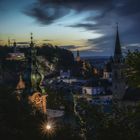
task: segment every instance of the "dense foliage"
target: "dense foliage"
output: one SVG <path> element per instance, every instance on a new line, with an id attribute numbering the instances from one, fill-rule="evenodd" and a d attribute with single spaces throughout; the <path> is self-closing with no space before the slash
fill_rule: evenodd
<path id="1" fill-rule="evenodd" d="M 47 45 L 43 45 L 42 47 L 38 48 L 38 54 L 44 56 L 45 56 L 46 59 L 52 63 L 56 63 L 54 64 L 58 66 L 56 67 L 62 68 L 67 68 L 65 69 L 70 68 L 71 68 L 72 65 L 73 67 L 74 61 L 74 57 L 71 51 L 61 48 L 57 46 Z"/>
<path id="2" fill-rule="evenodd" d="M 51 107 L 55 109 L 59 106 L 65 106 L 65 115 L 61 123 L 57 126 L 53 135 L 47 135 L 43 136 L 41 129 L 40 130 L 42 122 L 46 121 L 47 117 L 39 111 L 35 109 L 32 105 L 30 105 L 26 99 L 19 101 L 14 91 L 18 80 L 15 75 L 14 78 L 14 82 L 8 81 L 6 86 L 0 86 L 0 138 L 6 140 L 14 140 L 18 139 L 23 140 L 60 140 L 78 140 L 83 139 L 79 135 L 80 131 L 76 131 L 71 125 L 72 121 L 70 121 L 65 126 L 64 123 L 72 119 L 67 119 L 71 116 L 73 117 L 75 115 L 73 111 L 75 103 L 71 99 L 72 95 L 64 85 L 59 89 L 55 89 L 53 84 L 53 90 L 46 87 L 48 90 L 48 107 Z M 86 101 L 81 99 L 77 99 L 77 105 L 79 117 L 77 120 L 78 124 L 80 119 L 81 124 L 80 129 L 82 129 L 85 135 L 87 140 L 140 140 L 140 106 L 135 107 L 119 107 L 115 105 L 112 106 L 112 113 L 108 114 L 103 113 L 101 108 L 98 106 L 92 106 Z M 38 48 L 38 54 L 42 55 L 48 59 L 51 63 L 55 63 L 60 66 L 63 66 L 67 68 L 72 65 L 74 60 L 72 53 L 66 50 L 51 46 L 43 46 L 42 48 Z M 129 83 L 136 86 L 140 86 L 140 54 L 139 50 L 134 52 L 128 52 L 126 59 L 127 68 L 126 72 Z M 10 71 L 11 70 L 15 71 L 17 63 L 13 62 L 12 64 L 4 63 L 6 67 L 10 69 L 6 74 L 10 73 L 10 75 L 14 75 Z M 7 52 L 11 52 L 11 48 L 7 48 L 1 47 L 0 56 L 3 57 L 7 55 Z M 85 65 L 85 72 L 84 74 L 89 76 L 88 73 L 90 73 L 90 67 L 87 65 Z M 22 51 L 26 53 L 26 47 Z M 56 83 L 55 87 L 59 85 Z M 14 66 L 12 69 L 11 65 Z"/>
<path id="3" fill-rule="evenodd" d="M 40 47 L 37 47 L 37 55 L 39 55 L 45 57 L 50 63 L 54 63 L 59 68 L 71 68 L 72 65 L 73 67 L 74 61 L 74 57 L 71 51 L 61 48 L 57 46 L 52 46 L 51 44 L 47 44 Z M 1 46 L 0 47 L 0 58 L 4 58 L 7 57 L 7 54 L 13 52 L 13 47 Z M 21 51 L 19 52 L 24 52 L 27 57 L 28 52 L 28 48 L 20 48 L 16 47 Z"/>
<path id="4" fill-rule="evenodd" d="M 126 70 L 126 74 L 129 84 L 136 87 L 140 87 L 140 51 L 137 50 L 133 52 L 128 51 L 126 58 L 126 63 L 128 67 Z"/>
<path id="5" fill-rule="evenodd" d="M 17 139 L 26 140 L 34 138 L 36 140 L 40 138 L 39 129 L 38 130 L 40 122 L 44 119 L 42 113 L 41 115 L 38 111 L 35 116 L 32 111 L 34 111 L 33 110 L 32 106 L 29 105 L 27 101 L 22 102 L 18 101 L 15 94 L 14 93 L 12 88 L 7 88 L 9 87 L 3 88 L 1 86 L 0 90 L 1 92 L 0 96 L 1 98 L 0 105 L 1 103 L 0 113 L 1 117 L 0 122 L 0 137 L 3 139 L 8 140 L 12 140 Z"/>
<path id="6" fill-rule="evenodd" d="M 66 114 L 64 115 L 64 119 L 62 119 L 62 122 L 58 123 L 54 118 L 55 126 L 54 131 L 51 135 L 47 130 L 45 133 L 41 130 L 42 122 L 46 122 L 47 120 L 47 116 L 43 114 L 38 110 L 35 108 L 30 104 L 28 102 L 26 99 L 18 101 L 16 94 L 11 91 L 14 91 L 14 88 L 6 87 L 0 87 L 1 94 L 0 95 L 0 137 L 5 140 L 19 140 L 17 139 L 24 140 L 32 140 L 30 139 L 39 140 L 60 140 L 58 139 L 65 140 L 70 140 L 72 139 L 79 140 L 81 139 L 74 129 L 71 124 L 67 124 L 66 118 L 73 114 Z"/>
<path id="7" fill-rule="evenodd" d="M 137 108 L 129 107 L 120 107 L 116 105 L 113 105 L 112 108 L 112 113 L 108 114 L 102 112 L 100 106 L 92 106 L 88 103 L 85 100 L 85 103 L 83 100 L 79 101 L 79 104 L 81 108 L 81 109 L 85 110 L 85 111 L 84 115 L 82 112 L 80 115 L 84 123 L 84 127 L 86 131 L 86 136 L 87 140 L 130 140 L 139 140 L 140 138 L 140 120 L 139 122 L 140 114 L 140 106 L 135 107 Z"/>

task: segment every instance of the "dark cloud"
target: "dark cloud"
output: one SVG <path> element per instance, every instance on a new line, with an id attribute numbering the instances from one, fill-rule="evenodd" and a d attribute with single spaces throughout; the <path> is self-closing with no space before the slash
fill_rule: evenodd
<path id="1" fill-rule="evenodd" d="M 107 30 L 111 29 L 112 31 L 112 27 L 113 27 L 111 23 L 107 24 L 102 24 L 88 23 L 77 23 L 79 24 L 69 25 L 67 27 L 79 28 L 83 28 L 87 30 L 96 32 L 97 33 L 102 33 L 102 34 L 107 32 Z"/>
<path id="2" fill-rule="evenodd" d="M 137 21 L 140 20 L 140 7 L 139 9 L 140 1 L 138 0 L 90 0 L 36 0 L 36 3 L 33 4 L 24 10 L 24 13 L 36 19 L 39 23 L 44 24 L 51 24 L 55 22 L 59 19 L 67 15 L 73 10 L 75 11 L 75 14 L 88 11 L 90 13 L 86 19 L 86 23 L 82 23 L 75 25 L 69 25 L 72 27 L 82 27 L 87 29 L 88 30 L 97 30 L 99 31 L 108 27 L 114 24 L 116 23 L 114 22 L 119 22 L 123 24 L 127 24 L 125 28 L 122 30 L 124 30 L 130 26 L 139 26 Z M 93 21 L 97 24 L 95 25 L 88 22 L 93 22 Z M 93 14 L 93 11 L 98 13 L 97 15 Z"/>
<path id="3" fill-rule="evenodd" d="M 109 9 L 104 12 L 100 12 L 100 14 L 96 16 L 94 16 L 90 15 L 86 20 L 86 24 L 85 22 L 72 25 L 70 25 L 70 27 L 77 28 L 83 28 L 87 30 L 92 31 L 103 34 L 103 37 L 102 37 L 95 39 L 88 40 L 87 43 L 92 46 L 92 45 L 96 45 L 97 48 L 102 48 L 104 51 L 105 52 L 109 50 L 110 49 L 109 53 L 110 51 L 111 53 L 114 49 L 115 33 L 116 32 L 115 25 L 116 22 L 119 22 L 119 27 L 120 37 L 122 42 L 122 46 L 125 46 L 125 49 L 127 49 L 131 48 L 132 49 L 130 50 L 135 49 L 140 47 L 138 45 L 132 46 L 130 48 L 129 44 L 139 43 L 140 42 L 139 38 L 140 34 L 140 28 L 138 20 L 139 22 L 140 20 L 140 11 L 139 4 L 140 6 L 140 1 L 136 0 L 127 0 L 125 1 L 117 1 L 117 3 L 116 4 L 114 0 L 113 8 L 110 7 Z M 95 24 L 90 23 L 94 20 Z"/>
<path id="4" fill-rule="evenodd" d="M 106 36 L 103 36 L 99 38 L 92 39 L 88 39 L 87 42 L 88 46 L 91 46 L 91 50 L 92 50 L 96 52 L 103 53 L 103 54 L 110 55 L 110 56 L 113 55 L 115 45 L 114 44 L 115 40 L 114 36 L 108 36 L 110 35 Z"/>
<path id="5" fill-rule="evenodd" d="M 59 5 L 50 5 L 52 4 L 44 5 L 40 5 L 40 3 L 36 3 L 32 5 L 26 9 L 24 11 L 25 14 L 30 16 L 36 19 L 40 24 L 44 24 L 44 25 L 48 24 L 52 24 L 54 22 L 58 19 L 63 17 L 63 16 L 67 15 L 69 11 L 67 10 L 63 7 Z"/>
<path id="6" fill-rule="evenodd" d="M 74 14 L 77 15 L 84 12 L 88 12 L 89 13 L 86 18 L 85 20 L 81 21 L 78 23 L 71 25 L 69 25 L 69 27 L 76 28 L 83 28 L 86 30 L 91 31 L 102 34 L 103 36 L 99 38 L 87 40 L 87 44 L 91 46 L 92 49 L 102 50 L 105 52 L 110 51 L 108 52 L 113 52 L 114 47 L 115 35 L 115 31 L 116 31 L 115 27 L 115 23 L 119 21 L 119 25 L 120 37 L 122 42 L 122 46 L 126 46 L 129 44 L 139 43 L 140 29 L 139 23 L 140 19 L 140 7 L 139 9 L 140 1 L 138 0 L 37 0 L 37 2 L 32 5 L 28 8 L 25 11 L 26 14 L 34 18 L 40 23 L 44 25 L 49 24 L 56 23 L 56 21 L 71 13 L 71 11 L 74 11 Z M 131 48 L 135 48 L 139 46 L 131 46 Z M 72 48 L 75 46 L 70 46 L 68 47 Z"/>
<path id="7" fill-rule="evenodd" d="M 36 19 L 39 23 L 44 24 L 51 24 L 57 20 L 63 17 L 71 12 L 71 10 L 74 10 L 77 15 L 79 13 L 85 11 L 99 10 L 104 11 L 111 7 L 112 3 L 112 0 L 105 0 L 107 1 L 101 0 L 94 0 L 96 1 L 90 0 L 55 0 L 37 0 L 37 2 L 33 4 L 24 10 L 24 12 L 25 14 L 30 16 Z"/>
<path id="8" fill-rule="evenodd" d="M 116 11 L 120 14 L 124 16 L 127 16 L 134 15 L 138 13 L 139 13 L 140 9 L 139 7 L 140 3 L 140 1 L 138 0 L 126 0 L 123 2 L 120 1 L 120 6 L 116 6 Z"/>
<path id="9" fill-rule="evenodd" d="M 97 29 L 96 27 L 97 25 L 90 23 L 79 23 L 77 24 L 67 26 L 69 27 L 80 28 L 84 28 L 88 30 L 92 30 Z"/>
<path id="10" fill-rule="evenodd" d="M 92 44 L 93 44 L 97 47 L 99 47 L 101 45 L 102 46 L 106 46 L 109 42 L 111 37 L 112 40 L 112 37 L 110 36 L 101 36 L 103 37 L 93 39 L 89 39 L 88 38 L 87 43 Z"/>
<path id="11" fill-rule="evenodd" d="M 93 10 L 93 8 L 95 9 L 99 9 L 100 7 L 100 9 L 108 6 L 112 4 L 112 0 L 105 0 L 107 1 L 103 0 L 93 0 L 95 1 L 91 0 L 85 0 L 87 1 L 83 0 L 38 0 L 38 1 L 41 5 L 50 4 L 55 5 L 59 5 L 63 6 L 67 8 L 74 9 L 77 11 L 86 10 Z"/>

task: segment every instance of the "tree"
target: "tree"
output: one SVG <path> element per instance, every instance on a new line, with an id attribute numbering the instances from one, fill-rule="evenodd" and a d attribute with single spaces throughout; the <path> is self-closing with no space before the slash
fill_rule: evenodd
<path id="1" fill-rule="evenodd" d="M 0 106 L 1 104 L 0 113 L 1 117 L 0 122 L 0 137 L 6 140 L 13 139 L 30 140 L 30 139 L 39 140 L 43 140 L 40 129 L 40 125 L 43 120 L 44 122 L 44 116 L 41 112 L 36 110 L 36 114 L 34 114 L 34 112 L 35 108 L 31 105 L 27 103 L 29 102 L 27 100 L 21 101 L 18 100 L 15 93 L 13 92 L 14 88 L 4 87 L 0 87 L 1 95 Z"/>
<path id="2" fill-rule="evenodd" d="M 86 136 L 87 140 L 130 140 L 139 140 L 140 138 L 140 123 L 139 119 L 140 115 L 140 106 L 138 106 L 134 109 L 133 107 L 120 107 L 116 105 L 112 105 L 112 112 L 111 112 L 108 114 L 104 113 L 100 107 L 102 106 L 92 105 L 90 104 L 85 101 L 81 100 L 81 102 L 79 99 L 78 104 L 79 108 L 79 112 L 80 116 L 84 123 L 84 128 L 86 131 Z M 86 113 L 81 113 L 84 111 Z"/>
<path id="3" fill-rule="evenodd" d="M 53 119 L 54 123 L 56 120 L 54 132 L 50 135 L 47 135 L 50 133 L 46 132 L 44 136 L 44 134 L 42 134 L 41 126 L 42 122 L 46 122 L 47 120 L 47 116 L 43 114 L 33 106 L 32 105 L 28 103 L 28 99 L 22 99 L 22 97 L 19 101 L 16 94 L 14 91 L 14 86 L 7 86 L 0 87 L 1 94 L 0 95 L 0 137 L 4 139 L 5 140 L 14 140 L 18 139 L 23 140 L 32 140 L 30 139 L 39 140 L 60 140 L 58 139 L 65 140 L 70 140 L 72 139 L 81 140 L 81 137 L 77 134 L 80 134 L 76 131 L 74 129 L 71 125 L 66 123 L 69 116 L 74 115 L 71 113 L 69 114 L 64 116 L 64 118 L 60 119 L 60 123 L 57 119 Z M 61 103 L 56 94 L 55 94 L 54 98 L 57 98 L 57 104 Z M 51 100 L 54 101 L 50 94 L 54 95 L 51 93 L 49 93 Z M 62 93 L 62 98 L 64 95 L 66 93 Z"/>
<path id="4" fill-rule="evenodd" d="M 127 79 L 129 84 L 135 87 L 140 87 L 140 52 L 137 50 L 136 50 L 133 52 L 128 51 L 126 58 L 126 65 L 128 66 L 125 72 L 126 72 Z"/>

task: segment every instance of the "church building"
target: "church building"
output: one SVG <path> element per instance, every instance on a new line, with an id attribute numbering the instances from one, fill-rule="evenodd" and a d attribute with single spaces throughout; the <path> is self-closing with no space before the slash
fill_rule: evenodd
<path id="1" fill-rule="evenodd" d="M 115 46 L 114 55 L 112 65 L 112 86 L 113 98 L 117 100 L 121 100 L 123 97 L 125 93 L 125 89 L 126 91 L 125 86 L 126 88 L 124 73 L 125 68 L 124 59 L 122 53 L 120 41 L 118 28 L 118 24 L 117 26 L 116 39 Z"/>

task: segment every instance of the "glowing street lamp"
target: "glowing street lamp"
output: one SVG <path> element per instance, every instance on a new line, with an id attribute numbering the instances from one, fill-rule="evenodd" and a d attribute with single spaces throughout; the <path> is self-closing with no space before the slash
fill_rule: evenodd
<path id="1" fill-rule="evenodd" d="M 52 134 L 54 133 L 55 127 L 53 123 L 51 122 L 42 122 L 41 127 L 41 131 L 43 135 Z"/>
<path id="2" fill-rule="evenodd" d="M 52 129 L 50 128 L 52 128 L 50 124 L 47 124 L 46 126 L 46 130 L 48 130 L 48 131 Z"/>

